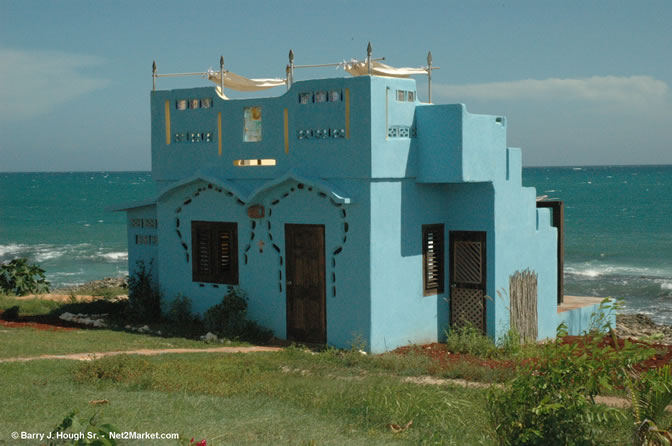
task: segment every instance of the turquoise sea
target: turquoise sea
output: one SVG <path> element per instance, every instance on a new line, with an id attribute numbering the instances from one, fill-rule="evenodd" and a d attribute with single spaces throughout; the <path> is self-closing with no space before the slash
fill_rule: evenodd
<path id="1" fill-rule="evenodd" d="M 629 166 L 625 167 L 579 167 L 525 168 L 523 174 L 524 185 L 537 187 L 537 194 L 562 199 L 565 203 L 565 290 L 567 295 L 608 296 L 624 298 L 627 310 L 649 314 L 657 321 L 672 324 L 672 166 Z M 127 273 L 127 252 L 125 218 L 123 213 L 105 212 L 106 207 L 152 197 L 155 189 L 149 172 L 82 172 L 76 173 L 0 173 L 0 262 L 21 256 L 42 264 L 53 287 L 71 285 L 105 277 L 122 275 Z"/>

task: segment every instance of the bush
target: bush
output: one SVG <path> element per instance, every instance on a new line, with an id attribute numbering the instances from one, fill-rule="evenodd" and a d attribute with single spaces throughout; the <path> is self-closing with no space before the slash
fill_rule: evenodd
<path id="1" fill-rule="evenodd" d="M 165 314 L 165 319 L 170 322 L 180 325 L 188 325 L 199 321 L 199 317 L 193 314 L 192 309 L 192 304 L 191 299 L 179 293 L 178 295 L 169 305 L 168 309 Z"/>
<path id="2" fill-rule="evenodd" d="M 153 284 L 151 268 L 152 262 L 148 270 L 143 261 L 138 261 L 134 273 L 130 276 L 128 281 L 129 295 L 129 310 L 131 318 L 138 321 L 149 322 L 158 321 L 161 317 L 161 296 L 158 290 Z"/>
<path id="3" fill-rule="evenodd" d="M 546 445 L 550 444 L 577 445 L 603 444 L 606 440 L 603 430 L 607 421 L 622 419 L 622 414 L 615 409 L 605 408 L 595 404 L 594 397 L 602 390 L 608 390 L 621 385 L 626 380 L 625 371 L 653 354 L 653 350 L 640 348 L 627 342 L 621 347 L 611 348 L 605 336 L 583 337 L 583 344 L 570 344 L 563 342 L 562 337 L 539 348 L 540 356 L 520 370 L 508 389 L 491 389 L 488 394 L 488 412 L 495 433 L 500 445 Z"/>
<path id="4" fill-rule="evenodd" d="M 8 294 L 12 294 L 21 296 L 34 293 L 45 293 L 49 291 L 49 283 L 45 278 L 45 271 L 36 264 L 28 264 L 28 260 L 24 258 L 17 258 L 0 265 L 0 292 Z"/>
<path id="5" fill-rule="evenodd" d="M 477 328 L 470 324 L 467 324 L 461 327 L 453 328 L 446 331 L 446 339 L 445 343 L 448 350 L 454 353 L 470 354 L 475 356 L 484 357 L 490 357 L 495 356 L 498 352 L 497 348 L 494 342 L 486 336 Z"/>
<path id="6" fill-rule="evenodd" d="M 16 305 L 5 310 L 2 314 L 2 319 L 9 321 L 13 321 L 18 319 L 19 315 L 20 307 Z"/>
<path id="7" fill-rule="evenodd" d="M 208 309 L 204 315 L 204 322 L 207 330 L 216 334 L 221 337 L 232 339 L 241 339 L 253 342 L 266 342 L 272 335 L 271 331 L 260 326 L 255 322 L 247 319 L 247 298 L 244 292 L 237 288 L 233 287 L 229 287 L 227 294 L 223 297 L 222 302 Z"/>

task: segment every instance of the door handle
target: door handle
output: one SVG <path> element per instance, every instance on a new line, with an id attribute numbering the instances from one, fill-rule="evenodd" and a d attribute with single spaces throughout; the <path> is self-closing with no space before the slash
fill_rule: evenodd
<path id="1" fill-rule="evenodd" d="M 458 286 L 456 284 L 452 284 L 451 283 L 450 288 L 455 288 Z"/>
<path id="2" fill-rule="evenodd" d="M 287 286 L 290 286 L 294 283 L 290 280 L 289 280 L 286 282 Z"/>

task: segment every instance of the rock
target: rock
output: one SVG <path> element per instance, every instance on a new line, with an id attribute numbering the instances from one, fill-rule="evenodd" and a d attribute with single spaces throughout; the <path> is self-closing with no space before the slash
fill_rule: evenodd
<path id="1" fill-rule="evenodd" d="M 618 314 L 617 317 L 615 332 L 620 338 L 630 338 L 648 340 L 661 344 L 672 344 L 672 326 L 662 325 L 656 324 L 649 316 L 642 314 Z"/>
<path id="2" fill-rule="evenodd" d="M 218 336 L 213 333 L 209 332 L 207 334 L 200 337 L 200 339 L 206 342 L 214 342 L 218 340 Z"/>

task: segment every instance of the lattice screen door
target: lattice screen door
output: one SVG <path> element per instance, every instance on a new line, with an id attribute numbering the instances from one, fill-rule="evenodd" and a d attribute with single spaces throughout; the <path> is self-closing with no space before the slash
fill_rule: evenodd
<path id="1" fill-rule="evenodd" d="M 456 327 L 464 326 L 470 324 L 486 333 L 485 312 L 486 268 L 486 233 L 473 231 L 450 231 L 450 292 L 451 326 Z"/>

